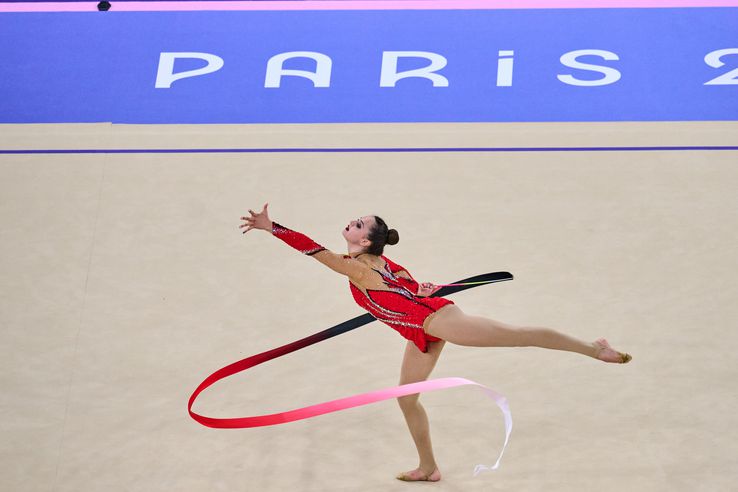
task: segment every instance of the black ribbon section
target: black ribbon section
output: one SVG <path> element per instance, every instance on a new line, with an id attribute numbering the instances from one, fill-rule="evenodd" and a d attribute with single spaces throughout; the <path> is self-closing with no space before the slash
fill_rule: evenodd
<path id="1" fill-rule="evenodd" d="M 342 334 L 360 327 L 376 320 L 371 314 L 366 313 L 300 340 L 293 342 L 294 348 L 290 345 L 278 348 L 274 350 L 288 348 L 292 349 L 279 355 L 282 355 L 300 349 L 326 339 Z M 459 284 L 463 283 L 480 282 L 495 283 L 504 281 L 513 280 L 513 275 L 508 272 L 492 272 L 471 277 L 455 282 Z M 474 284 L 472 285 L 463 285 L 443 287 L 429 297 L 442 297 L 486 284 Z"/>

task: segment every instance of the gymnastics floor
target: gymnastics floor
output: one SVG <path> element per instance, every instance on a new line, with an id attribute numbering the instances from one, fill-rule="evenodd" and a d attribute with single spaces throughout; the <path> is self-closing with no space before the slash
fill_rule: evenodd
<path id="1" fill-rule="evenodd" d="M 0 322 L 2 327 L 0 491 L 405 491 L 418 485 L 395 481 L 394 474 L 417 466 L 415 450 L 397 404 L 390 401 L 279 426 L 239 430 L 216 430 L 197 425 L 185 412 L 188 396 L 207 375 L 226 364 L 314 333 L 362 313 L 350 296 L 346 280 L 259 230 L 241 235 L 239 217 L 269 201 L 271 217 L 340 253 L 346 249 L 339 231 L 354 217 L 377 213 L 402 237 L 386 254 L 409 269 L 418 280 L 444 283 L 480 273 L 507 269 L 516 280 L 460 293 L 452 298 L 465 311 L 516 324 L 551 326 L 588 340 L 603 337 L 635 358 L 626 366 L 607 365 L 572 354 L 534 349 L 482 349 L 447 345 L 432 377 L 461 376 L 486 384 L 508 397 L 515 424 L 500 470 L 472 477 L 473 464 L 493 462 L 504 438 L 501 413 L 478 390 L 463 388 L 423 395 L 443 479 L 433 490 L 597 491 L 729 491 L 738 477 L 736 362 L 737 285 L 738 125 L 734 122 L 663 122 L 655 123 L 347 124 L 299 125 L 121 125 L 99 124 L 0 125 L 0 149 L 24 152 L 0 154 Z M 281 411 L 397 384 L 405 341 L 387 326 L 375 323 L 217 383 L 201 395 L 194 410 L 209 416 L 236 417 Z"/>

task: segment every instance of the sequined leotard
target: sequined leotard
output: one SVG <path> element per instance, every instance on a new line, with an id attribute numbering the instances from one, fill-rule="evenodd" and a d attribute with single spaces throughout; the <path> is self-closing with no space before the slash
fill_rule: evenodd
<path id="1" fill-rule="evenodd" d="M 441 340 L 425 333 L 424 325 L 431 315 L 443 307 L 454 302 L 443 298 L 422 297 L 417 295 L 419 285 L 405 269 L 384 256 L 379 257 L 385 264 L 379 266 L 358 260 L 348 255 L 339 255 L 329 251 L 303 234 L 289 229 L 274 222 L 272 229 L 273 235 L 304 254 L 312 256 L 330 268 L 349 277 L 350 290 L 357 304 L 366 310 L 376 318 L 399 332 L 402 336 L 411 341 L 423 352 L 428 352 L 427 343 Z"/>

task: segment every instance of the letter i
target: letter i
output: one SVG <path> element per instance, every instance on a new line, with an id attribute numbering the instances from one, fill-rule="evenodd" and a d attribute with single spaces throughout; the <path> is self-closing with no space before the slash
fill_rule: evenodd
<path id="1" fill-rule="evenodd" d="M 498 60 L 497 85 L 499 87 L 507 87 L 512 86 L 513 76 L 513 67 L 514 59 L 513 61 L 514 51 L 510 50 L 501 50 L 497 53 L 500 58 Z"/>

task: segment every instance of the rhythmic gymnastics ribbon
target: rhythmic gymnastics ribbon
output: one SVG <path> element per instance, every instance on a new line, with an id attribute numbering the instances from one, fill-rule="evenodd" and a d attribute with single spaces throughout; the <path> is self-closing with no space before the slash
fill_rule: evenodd
<path id="1" fill-rule="evenodd" d="M 496 463 L 491 466 L 479 464 L 474 469 L 475 476 L 484 471 L 497 469 L 506 448 L 512 428 L 512 418 L 506 398 L 488 387 L 467 379 L 456 377 L 441 378 L 387 388 L 283 412 L 265 415 L 235 418 L 213 418 L 200 415 L 192 411 L 192 407 L 198 395 L 217 381 L 260 364 L 352 330 L 377 319 L 367 313 L 327 329 L 304 338 L 241 360 L 220 369 L 209 376 L 195 389 L 188 402 L 188 412 L 194 420 L 205 426 L 213 428 L 246 428 L 275 425 L 300 420 L 402 396 L 467 385 L 473 385 L 478 387 L 493 399 L 503 414 L 506 434 L 504 443 Z M 509 272 L 495 272 L 475 276 L 450 284 L 445 284 L 430 297 L 445 296 L 481 285 L 510 280 L 514 278 Z"/>

